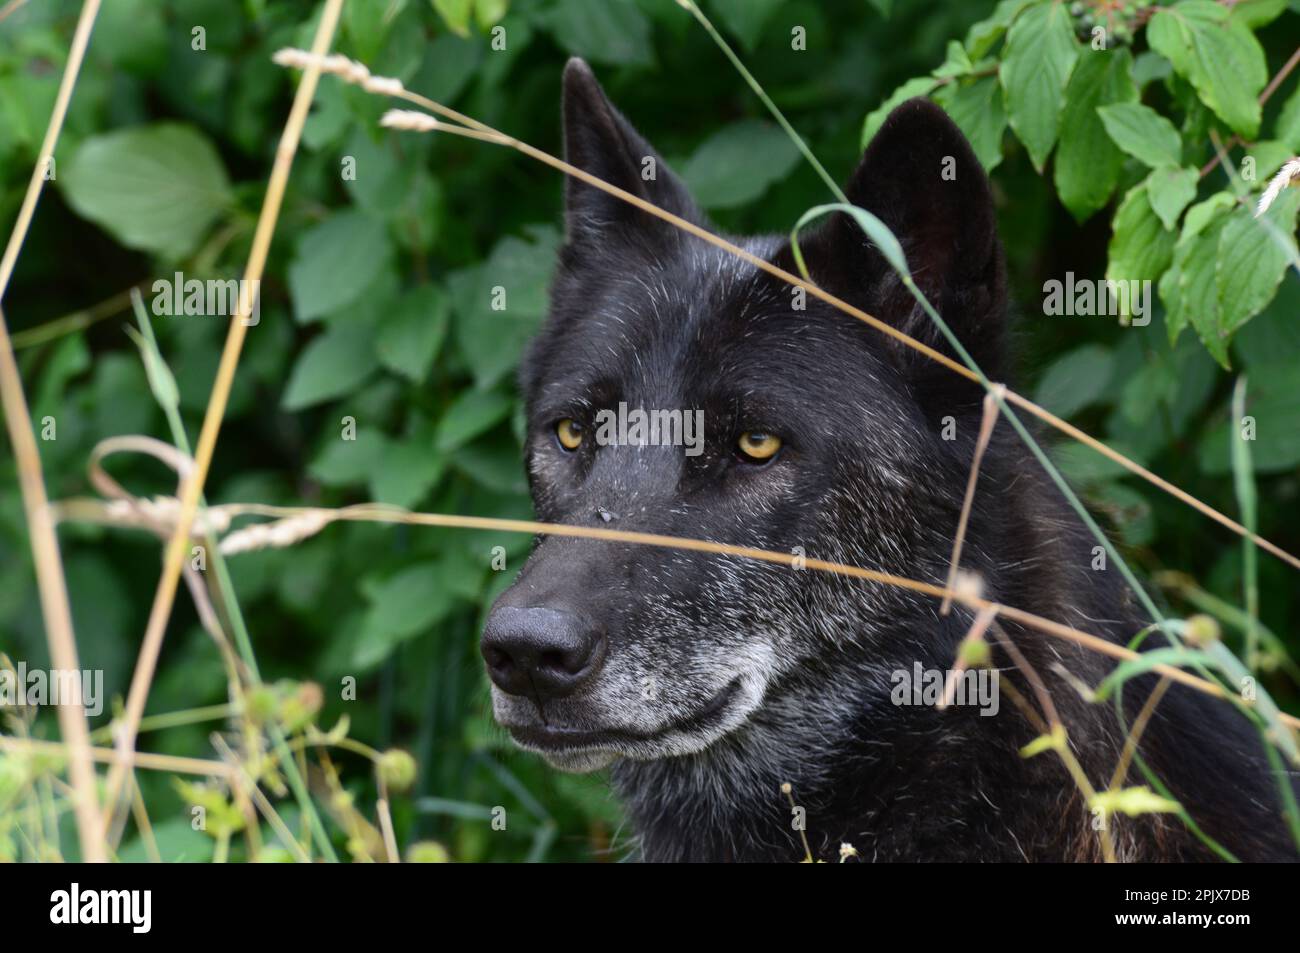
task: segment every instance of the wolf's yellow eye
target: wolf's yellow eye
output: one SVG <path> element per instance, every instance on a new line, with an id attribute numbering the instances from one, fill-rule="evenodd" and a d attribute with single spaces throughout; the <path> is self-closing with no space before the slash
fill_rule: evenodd
<path id="1" fill-rule="evenodd" d="M 571 451 L 575 450 L 581 445 L 583 438 L 582 426 L 576 421 L 570 418 L 565 418 L 556 424 L 556 433 L 559 440 L 564 449 Z"/>
<path id="2" fill-rule="evenodd" d="M 742 455 L 753 462 L 762 462 L 771 459 L 781 449 L 782 443 L 781 438 L 764 432 L 750 431 L 741 434 L 737 442 L 737 446 Z"/>

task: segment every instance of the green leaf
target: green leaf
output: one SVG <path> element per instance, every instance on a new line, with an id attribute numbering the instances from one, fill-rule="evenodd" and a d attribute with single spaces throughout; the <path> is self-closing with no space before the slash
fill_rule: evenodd
<path id="1" fill-rule="evenodd" d="M 1000 0 L 991 16 L 971 26 L 967 34 L 965 45 L 972 60 L 979 60 L 986 56 L 1005 34 L 1008 27 L 1020 12 L 1035 0 Z"/>
<path id="2" fill-rule="evenodd" d="M 1219 251 L 1219 239 L 1224 223 L 1225 202 L 1216 195 L 1189 210 L 1175 252 L 1173 271 L 1176 275 L 1176 283 L 1167 287 L 1162 280 L 1161 292 L 1166 304 L 1168 331 L 1172 342 L 1189 322 L 1196 329 L 1212 356 L 1222 365 L 1227 365 L 1226 349 L 1212 331 L 1217 325 L 1217 295 L 1215 274 Z"/>
<path id="3" fill-rule="evenodd" d="M 459 36 L 452 33 L 443 33 L 432 41 L 428 46 L 415 88 L 436 101 L 446 104 L 452 103 L 477 74 L 484 55 L 485 45 L 481 38 Z"/>
<path id="4" fill-rule="evenodd" d="M 1127 469 L 1103 456 L 1086 446 L 1075 443 L 1065 443 L 1052 454 L 1060 471 L 1072 482 L 1084 486 L 1113 480 L 1128 475 Z M 1111 439 L 1109 446 L 1142 463 L 1142 456 L 1139 450 Z"/>
<path id="5" fill-rule="evenodd" d="M 757 199 L 773 184 L 787 176 L 799 161 L 798 148 L 778 126 L 765 120 L 747 119 L 725 126 L 707 138 L 680 168 L 681 177 L 699 204 L 708 209 L 737 207 Z"/>
<path id="6" fill-rule="evenodd" d="M 445 336 L 449 318 L 449 301 L 444 291 L 436 286 L 425 285 L 403 296 L 391 313 L 384 317 L 376 342 L 377 355 L 384 366 L 418 384 L 423 382 L 427 375 Z"/>
<path id="7" fill-rule="evenodd" d="M 481 440 L 472 445 L 461 447 L 451 458 L 451 464 L 458 471 L 466 475 L 475 483 L 495 492 L 521 495 L 526 493 L 528 488 L 524 470 L 520 465 L 520 452 L 518 446 L 509 440 L 490 441 Z"/>
<path id="8" fill-rule="evenodd" d="M 1001 92 L 995 76 L 944 88 L 936 98 L 967 137 L 986 172 L 992 170 L 1002 159 L 1002 139 L 1006 124 Z"/>
<path id="9" fill-rule="evenodd" d="M 126 247 L 154 253 L 167 260 L 178 260 L 193 253 L 211 226 L 232 203 L 229 181 L 219 155 L 206 135 L 189 125 L 162 123 L 132 128 L 86 139 L 73 155 L 58 178 L 71 207 L 81 215 L 104 228 Z"/>
<path id="10" fill-rule="evenodd" d="M 1132 60 L 1129 50 L 1097 51 L 1086 47 L 1067 85 L 1066 100 L 1054 168 L 1054 181 L 1062 203 L 1080 223 L 1106 205 L 1117 184 L 1124 156 L 1105 131 L 1097 108 L 1115 103 L 1134 102 L 1139 94 L 1131 76 Z"/>
<path id="11" fill-rule="evenodd" d="M 1294 151 L 1286 143 L 1275 140 L 1260 140 L 1245 148 L 1245 154 L 1241 161 L 1241 176 L 1244 181 L 1257 188 L 1266 184 L 1285 162 L 1292 158 Z"/>
<path id="12" fill-rule="evenodd" d="M 933 77 L 919 77 L 907 81 L 897 88 L 879 107 L 868 114 L 864 122 L 861 140 L 861 148 L 865 149 L 892 110 L 909 99 L 927 96 L 940 84 Z"/>
<path id="13" fill-rule="evenodd" d="M 1261 109 L 1257 98 L 1268 78 L 1263 49 L 1242 18 L 1230 18 L 1226 8 L 1208 0 L 1186 0 L 1178 5 L 1161 8 L 1147 25 L 1147 38 L 1150 46 L 1170 60 L 1176 72 L 1188 79 L 1203 102 L 1230 127 L 1248 140 L 1256 137 L 1260 121 Z"/>
<path id="14" fill-rule="evenodd" d="M 351 324 L 341 324 L 330 327 L 306 346 L 295 362 L 282 398 L 282 406 L 288 410 L 298 410 L 347 394 L 358 386 L 378 365 L 373 351 L 370 328 Z"/>
<path id="15" fill-rule="evenodd" d="M 346 144 L 345 155 L 353 160 L 350 177 L 345 177 L 342 183 L 356 205 L 382 219 L 391 216 L 408 202 L 419 169 L 409 156 L 404 160 L 397 154 L 394 133 L 384 130 L 378 142 L 372 138 L 369 130 L 358 126 Z"/>
<path id="16" fill-rule="evenodd" d="M 1110 517 L 1117 533 L 1124 545 L 1132 547 L 1146 546 L 1152 543 L 1156 536 L 1154 516 L 1150 503 L 1140 492 L 1123 483 L 1102 483 L 1093 488 L 1090 494 L 1090 502 L 1095 508 L 1107 513 Z"/>
<path id="17" fill-rule="evenodd" d="M 1151 167 L 1180 164 L 1182 147 L 1179 133 L 1170 121 L 1147 106 L 1134 102 L 1129 102 L 1100 107 L 1098 112 L 1107 133 L 1119 148 Z"/>
<path id="18" fill-rule="evenodd" d="M 380 51 L 396 15 L 400 11 L 401 3 L 394 4 L 389 0 L 350 0 L 342 9 L 342 26 L 352 46 L 352 53 L 363 62 L 372 63 Z"/>
<path id="19" fill-rule="evenodd" d="M 179 389 L 174 376 L 159 348 L 142 298 L 136 289 L 132 289 L 132 300 L 139 330 L 126 326 L 126 331 L 140 350 L 151 390 L 156 400 L 164 412 L 177 412 L 180 407 Z"/>
<path id="20" fill-rule="evenodd" d="M 532 226 L 527 229 L 532 241 L 510 236 L 499 242 L 485 262 L 453 273 L 447 277 L 454 308 L 454 327 L 457 343 L 471 368 L 477 388 L 486 389 L 514 369 L 527 342 L 536 331 L 548 307 L 547 289 L 560 242 L 559 232 L 549 226 Z M 499 299 L 498 290 L 504 294 L 504 310 L 495 310 L 493 306 Z"/>
<path id="21" fill-rule="evenodd" d="M 402 642 L 429 629 L 448 615 L 454 606 L 453 598 L 447 589 L 438 583 L 442 561 L 426 561 L 411 565 L 386 578 L 368 577 L 361 582 L 361 589 L 370 605 L 363 619 L 354 654 L 354 663 L 362 668 L 368 668 L 382 661 Z"/>
<path id="22" fill-rule="evenodd" d="M 863 231 L 871 242 L 900 276 L 909 276 L 910 272 L 901 244 L 889 228 L 875 215 L 859 207 L 840 203 L 830 203 L 809 209 L 798 220 L 791 232 L 791 242 L 800 272 L 807 274 L 796 236 L 808 224 L 828 214 L 839 212 L 850 215 Z"/>
<path id="23" fill-rule="evenodd" d="M 470 17 L 473 10 L 473 0 L 432 0 L 432 5 L 452 31 L 461 36 L 467 36 L 469 32 Z"/>
<path id="24" fill-rule="evenodd" d="M 1265 25 L 1278 17 L 1286 10 L 1289 0 L 1237 0 L 1229 7 L 1229 18 L 1240 22 L 1252 29 Z"/>
<path id="25" fill-rule="evenodd" d="M 358 301 L 391 258 L 392 246 L 383 222 L 355 210 L 347 210 L 331 216 L 301 236 L 288 272 L 288 282 L 297 320 L 308 322 L 347 307 Z"/>
<path id="26" fill-rule="evenodd" d="M 1057 138 L 1067 82 L 1078 56 L 1078 49 L 1066 3 L 1051 2 L 1027 8 L 1012 24 L 1007 35 L 1007 46 L 998 76 L 1006 96 L 1006 105 L 1010 124 L 1027 149 L 1035 168 L 1041 171 Z"/>
<path id="27" fill-rule="evenodd" d="M 712 0 L 711 6 L 716 15 L 718 21 L 737 37 L 746 50 L 752 51 L 758 46 L 763 34 L 763 30 L 771 16 L 785 0 Z"/>
<path id="28" fill-rule="evenodd" d="M 1294 424 L 1296 409 L 1300 404 L 1300 366 L 1279 363 L 1267 368 L 1267 373 L 1252 374 L 1246 412 L 1254 421 L 1254 436 L 1251 448 L 1251 463 L 1256 474 L 1286 473 L 1300 464 L 1300 429 Z M 1229 440 L 1241 440 L 1243 433 L 1242 422 L 1230 416 L 1205 434 L 1198 449 L 1198 460 L 1201 471 L 1212 476 L 1222 476 L 1231 472 L 1231 453 Z"/>
<path id="29" fill-rule="evenodd" d="M 1300 353 L 1300 322 L 1294 321 L 1294 315 L 1300 313 L 1300 280 L 1289 276 L 1284 278 L 1278 294 L 1266 309 L 1246 326 L 1234 340 L 1234 347 L 1241 357 L 1243 365 L 1257 378 L 1260 373 L 1271 374 L 1274 366 L 1287 364 L 1293 360 L 1293 356 Z"/>
<path id="30" fill-rule="evenodd" d="M 1295 234 L 1297 210 L 1300 206 L 1300 190 L 1286 190 L 1262 218 L 1256 219 L 1249 208 L 1240 205 L 1230 213 L 1220 238 L 1216 274 L 1218 333 L 1226 342 L 1249 320 L 1271 302 L 1289 265 L 1299 264 Z"/>
<path id="31" fill-rule="evenodd" d="M 206 863 L 213 857 L 215 841 L 203 832 L 193 828 L 190 816 L 155 821 L 150 832 L 162 861 L 166 863 Z M 136 837 L 123 845 L 118 854 L 118 860 L 123 863 L 148 863 L 153 857 L 143 837 Z"/>
<path id="32" fill-rule="evenodd" d="M 1107 790 L 1095 793 L 1090 803 L 1093 810 L 1099 810 L 1108 816 L 1120 813 L 1133 817 L 1153 813 L 1179 813 L 1183 808 L 1175 801 L 1156 794 L 1148 787 L 1143 785 L 1114 790 Z"/>
<path id="33" fill-rule="evenodd" d="M 502 20 L 508 11 L 509 4 L 508 0 L 475 0 L 474 7 L 475 19 L 481 30 L 488 31 Z"/>
<path id="34" fill-rule="evenodd" d="M 92 49 L 94 54 L 119 69 L 145 77 L 156 74 L 166 62 L 168 50 L 168 29 L 162 5 L 146 0 L 119 0 L 103 6 L 95 24 Z"/>
<path id="35" fill-rule="evenodd" d="M 445 469 L 446 459 L 434 449 L 432 440 L 423 434 L 391 441 L 386 446 L 380 464 L 371 474 L 370 487 L 374 501 L 406 508 L 415 507 L 437 484 Z"/>
<path id="36" fill-rule="evenodd" d="M 633 0 L 557 0 L 553 8 L 540 17 L 558 44 L 570 53 L 595 62 L 617 65 L 653 66 L 654 58 L 650 37 L 650 23 Z"/>
<path id="37" fill-rule="evenodd" d="M 339 141 L 353 119 L 346 98 L 346 87 L 344 83 L 327 81 L 320 84 L 315 94 L 312 109 L 304 124 L 302 135 L 302 144 L 306 150 L 316 151 L 332 145 Z"/>
<path id="38" fill-rule="evenodd" d="M 962 44 L 955 40 L 949 40 L 946 49 L 946 55 L 944 63 L 932 72 L 933 77 L 950 78 L 966 76 L 973 70 L 973 64 L 968 53 Z"/>
<path id="39" fill-rule="evenodd" d="M 1147 177 L 1148 192 L 1151 206 L 1166 228 L 1172 230 L 1176 227 L 1178 219 L 1182 212 L 1195 197 L 1199 180 L 1198 170 L 1194 168 L 1178 168 L 1170 166 L 1163 166 L 1154 169 Z"/>
<path id="40" fill-rule="evenodd" d="M 1300 152 L 1300 84 L 1286 100 L 1277 119 L 1275 130 L 1275 137 L 1285 143 L 1293 153 Z"/>
<path id="41" fill-rule="evenodd" d="M 1133 73 L 1133 80 L 1140 91 L 1153 82 L 1167 80 L 1172 76 L 1173 70 L 1172 65 L 1166 58 L 1151 50 L 1146 50 L 1138 55 L 1134 60 Z"/>
<path id="42" fill-rule="evenodd" d="M 1035 392 L 1035 402 L 1062 417 L 1068 418 L 1084 408 L 1102 399 L 1106 394 L 1114 364 L 1110 350 L 1099 344 L 1087 344 L 1071 351 L 1054 361 L 1047 369 Z"/>
<path id="43" fill-rule="evenodd" d="M 1107 280 L 1157 280 L 1169 265 L 1177 237 L 1165 228 L 1152 207 L 1145 182 L 1128 191 L 1115 216 L 1108 251 Z"/>
<path id="44" fill-rule="evenodd" d="M 506 418 L 512 406 L 511 398 L 496 392 L 468 391 L 460 396 L 447 410 L 438 424 L 435 444 L 440 451 L 449 452 L 458 448 Z"/>
<path id="45" fill-rule="evenodd" d="M 1048 751 L 1062 751 L 1068 743 L 1066 733 L 1063 725 L 1059 723 L 1050 733 L 1039 736 L 1020 749 L 1020 757 L 1027 759 Z"/>
<path id="46" fill-rule="evenodd" d="M 1180 236 L 1180 240 L 1199 233 L 1220 215 L 1236 205 L 1234 197 L 1230 192 L 1221 191 L 1198 203 L 1189 209 Z"/>
<path id="47" fill-rule="evenodd" d="M 356 421 L 353 439 L 343 439 L 343 424 L 341 420 L 330 421 L 322 448 L 309 465 L 308 471 L 312 478 L 328 486 L 345 486 L 364 483 L 380 466 L 387 453 L 389 439 L 372 424 L 365 420 Z"/>

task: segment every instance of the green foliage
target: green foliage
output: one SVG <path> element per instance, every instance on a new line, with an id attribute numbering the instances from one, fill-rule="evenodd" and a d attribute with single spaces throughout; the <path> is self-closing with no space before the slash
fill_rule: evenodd
<path id="1" fill-rule="evenodd" d="M 61 182 L 70 205 L 82 216 L 108 229 L 126 246 L 153 253 L 165 259 L 183 259 L 191 253 L 231 201 L 230 188 L 224 166 L 210 139 L 193 127 L 176 123 L 159 123 L 87 138 L 69 159 Z"/>
<path id="2" fill-rule="evenodd" d="M 1222 4 L 1204 0 L 1186 0 L 1164 7 L 1135 2 L 1118 7 L 1044 0 L 1003 0 L 989 17 L 971 28 L 964 44 L 950 43 L 945 61 L 928 76 L 909 80 L 867 116 L 863 139 L 868 140 L 892 106 L 911 96 L 932 95 L 966 132 L 986 169 L 993 169 L 1005 156 L 1003 115 L 1036 170 L 1042 171 L 1055 147 L 1053 178 L 1061 203 L 1081 222 L 1105 206 L 1118 187 L 1126 189 L 1113 218 L 1106 279 L 1159 282 L 1171 339 L 1190 324 L 1208 351 L 1224 368 L 1231 367 L 1230 342 L 1244 325 L 1270 305 L 1289 266 L 1300 268 L 1294 241 L 1296 203 L 1285 196 L 1260 224 L 1251 215 L 1255 196 L 1300 143 L 1300 93 L 1294 91 L 1273 124 L 1275 141 L 1254 142 L 1264 121 L 1260 98 L 1268 79 L 1267 56 L 1255 31 L 1274 21 L 1284 6 L 1278 3 Z M 1215 192 L 1208 185 L 1216 141 L 1229 148 L 1240 136 L 1252 141 L 1238 169 L 1231 154 L 1224 156 L 1223 186 Z M 1200 198 L 1216 214 L 1178 227 L 1185 210 Z M 1002 97 L 991 96 L 990 74 L 997 75 Z M 1125 155 L 1151 170 L 1141 174 Z"/>

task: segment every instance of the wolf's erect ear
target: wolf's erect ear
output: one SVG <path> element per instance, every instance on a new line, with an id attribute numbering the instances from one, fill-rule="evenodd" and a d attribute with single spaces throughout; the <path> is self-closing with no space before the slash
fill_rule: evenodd
<path id="1" fill-rule="evenodd" d="M 989 181 L 964 135 L 940 107 L 923 98 L 904 102 L 889 115 L 869 145 L 845 190 L 851 202 L 877 215 L 902 243 L 915 282 L 987 373 L 997 378 L 1002 360 L 1006 297 L 1004 264 Z M 910 335 L 952 354 L 935 326 L 854 222 L 838 214 L 819 237 L 819 258 L 829 255 L 835 280 L 864 292 L 878 317 L 890 321 Z"/>
<path id="2" fill-rule="evenodd" d="M 568 60 L 563 77 L 563 111 L 565 158 L 570 164 L 693 222 L 701 218 L 684 186 L 667 168 L 661 158 L 612 105 L 587 64 L 577 57 Z M 611 237 L 610 231 L 634 224 L 644 238 L 666 233 L 673 226 L 569 175 L 566 180 L 566 212 L 569 241 L 578 244 L 595 239 L 603 240 Z"/>

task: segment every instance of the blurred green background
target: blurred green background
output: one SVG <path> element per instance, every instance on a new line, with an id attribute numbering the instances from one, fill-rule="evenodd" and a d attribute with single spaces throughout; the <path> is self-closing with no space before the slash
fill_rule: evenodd
<path id="1" fill-rule="evenodd" d="M 262 290 L 260 323 L 251 329 L 208 484 L 208 500 L 337 505 L 376 500 L 422 510 L 498 516 L 530 516 L 520 452 L 521 421 L 513 373 L 522 346 L 544 313 L 546 283 L 562 230 L 562 176 L 511 151 L 462 139 L 382 132 L 377 118 L 393 104 L 323 76 L 293 171 Z M 119 433 L 168 434 L 125 325 L 133 321 L 122 292 L 183 271 L 186 278 L 239 277 L 297 75 L 270 63 L 275 49 L 309 45 L 318 5 L 268 0 L 106 0 L 44 195 L 5 304 L 34 418 L 55 417 L 58 438 L 39 444 L 52 499 L 90 494 L 84 464 L 96 441 Z M 348 714 L 353 738 L 412 751 L 421 766 L 413 794 L 394 803 L 400 841 L 440 839 L 458 860 L 620 858 L 620 813 L 598 777 L 561 775 L 516 751 L 493 725 L 476 642 L 483 613 L 528 552 L 527 537 L 342 523 L 297 546 L 232 557 L 234 579 L 265 677 L 316 681 L 325 688 L 324 726 Z M 347 0 L 336 50 L 547 151 L 559 152 L 559 78 L 568 55 L 586 56 L 613 99 L 691 185 L 723 229 L 782 232 L 827 194 L 705 33 L 673 0 Z M 1020 321 L 1021 378 L 1011 383 L 1223 511 L 1236 515 L 1225 432 L 1232 379 L 1188 333 L 1178 343 L 1101 318 L 1041 316 L 1042 283 L 1051 277 L 1104 275 L 1112 206 L 1079 226 L 1010 136 L 993 175 Z M 932 71 L 992 1 L 714 0 L 703 5 L 834 176 L 843 180 L 859 156 L 864 118 L 903 81 Z M 1224 601 L 1241 604 L 1241 547 L 1236 537 L 1080 448 L 1062 445 L 1059 458 L 1144 572 L 1178 569 Z M 107 694 L 124 696 L 160 567 L 160 545 L 145 533 L 68 525 L 60 530 L 83 666 L 104 669 Z M 1298 551 L 1300 279 L 1289 273 L 1276 300 L 1233 340 L 1233 367 L 1277 387 L 1254 411 L 1282 441 L 1258 450 L 1261 535 Z M 0 24 L 0 222 L 13 222 L 50 111 L 80 4 L 66 0 L 33 0 Z M 49 665 L 9 443 L 0 462 L 0 648 L 34 667 Z M 182 590 L 147 710 L 159 713 L 225 701 L 224 671 Z M 161 349 L 175 373 L 190 439 L 196 437 L 227 326 L 221 316 L 154 317 Z M 1262 619 L 1296 651 L 1296 575 L 1261 555 Z M 158 832 L 187 857 L 211 851 L 167 781 L 152 777 L 148 794 Z M 135 494 L 174 493 L 172 477 L 157 464 L 123 459 L 110 469 Z M 1291 11 L 1259 33 L 1273 73 L 1300 41 L 1299 23 Z M 211 749 L 203 726 L 147 735 L 147 749 L 202 756 Z M 360 798 L 374 798 L 363 762 L 337 761 Z M 128 201 L 141 173 L 157 184 L 157 204 Z M 1271 674 L 1266 683 L 1287 708 L 1297 701 L 1288 680 Z M 497 804 L 509 811 L 509 829 L 495 833 L 485 818 Z M 491 570 L 492 547 L 505 546 L 510 572 Z M 491 288 L 508 291 L 508 312 L 490 310 Z M 339 697 L 343 677 L 357 677 L 357 701 Z M 791 50 L 792 27 L 806 28 L 807 50 Z M 506 50 L 491 49 L 491 26 L 504 26 Z M 355 418 L 357 440 L 340 440 L 344 417 Z M 1173 612 L 1191 611 L 1181 594 L 1165 592 Z M 1271 115 L 1297 82 L 1291 77 L 1265 114 Z"/>

